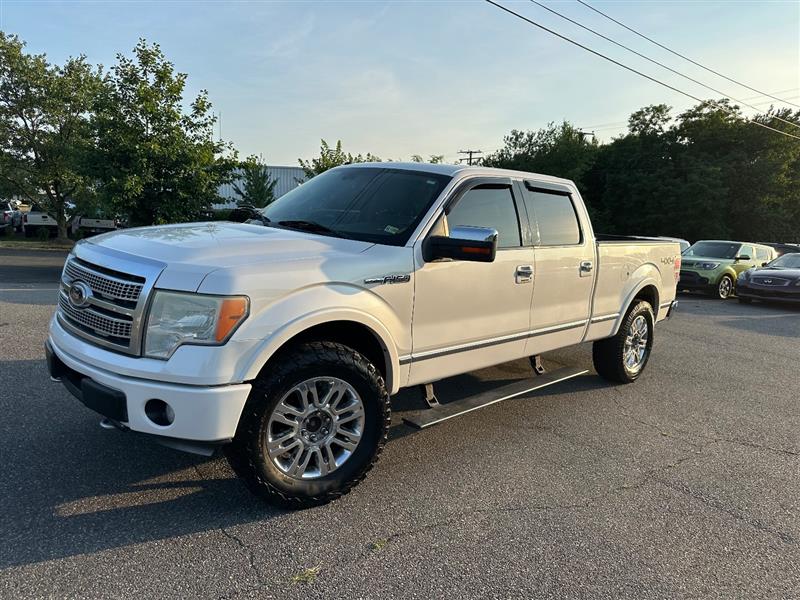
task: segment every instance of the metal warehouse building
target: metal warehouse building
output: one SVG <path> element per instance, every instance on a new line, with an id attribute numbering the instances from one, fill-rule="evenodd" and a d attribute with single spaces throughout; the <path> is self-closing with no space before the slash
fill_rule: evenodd
<path id="1" fill-rule="evenodd" d="M 271 178 L 277 181 L 274 191 L 275 197 L 278 198 L 296 187 L 305 180 L 305 175 L 303 169 L 299 167 L 281 166 L 268 166 L 267 169 Z M 219 193 L 227 202 L 212 205 L 215 209 L 219 209 L 230 208 L 236 205 L 238 197 L 235 192 L 232 184 L 225 184 L 219 188 Z"/>

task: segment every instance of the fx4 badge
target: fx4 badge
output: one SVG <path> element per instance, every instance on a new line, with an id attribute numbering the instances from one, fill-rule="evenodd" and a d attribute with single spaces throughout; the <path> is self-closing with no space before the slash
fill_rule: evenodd
<path id="1" fill-rule="evenodd" d="M 387 284 L 406 283 L 410 281 L 410 276 L 408 273 L 403 275 L 393 275 L 381 277 L 371 278 L 365 279 L 364 282 L 366 284 Z"/>

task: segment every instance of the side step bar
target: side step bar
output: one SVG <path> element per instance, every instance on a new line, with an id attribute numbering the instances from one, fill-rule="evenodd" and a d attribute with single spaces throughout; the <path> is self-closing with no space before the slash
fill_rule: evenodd
<path id="1" fill-rule="evenodd" d="M 460 400 L 447 403 L 415 413 L 402 419 L 406 424 L 419 429 L 423 429 L 447 420 L 493 404 L 497 403 L 562 382 L 589 372 L 588 369 L 569 367 L 564 367 L 536 377 L 515 382 L 496 389 L 477 394 Z"/>

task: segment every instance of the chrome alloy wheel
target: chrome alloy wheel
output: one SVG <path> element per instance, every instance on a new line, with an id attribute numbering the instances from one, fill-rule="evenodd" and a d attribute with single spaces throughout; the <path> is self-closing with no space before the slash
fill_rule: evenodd
<path id="1" fill-rule="evenodd" d="M 730 277 L 724 276 L 720 282 L 718 288 L 718 293 L 720 298 L 725 299 L 729 298 L 733 290 L 733 283 Z"/>
<path id="2" fill-rule="evenodd" d="M 647 320 L 644 315 L 638 315 L 632 322 L 625 340 L 624 346 L 623 357 L 625 367 L 629 372 L 634 373 L 638 372 L 644 364 L 648 353 L 649 328 Z"/>
<path id="3" fill-rule="evenodd" d="M 332 377 L 316 377 L 297 384 L 278 402 L 269 419 L 266 436 L 267 451 L 271 461 L 281 472 L 298 479 L 314 479 L 326 476 L 340 467 L 351 457 L 362 437 L 365 420 L 364 405 L 359 395 L 351 385 L 340 379 Z"/>

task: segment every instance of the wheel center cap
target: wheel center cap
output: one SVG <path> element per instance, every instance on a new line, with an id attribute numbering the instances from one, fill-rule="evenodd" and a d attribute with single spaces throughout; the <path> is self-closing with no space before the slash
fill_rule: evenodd
<path id="1" fill-rule="evenodd" d="M 329 413 L 322 411 L 315 411 L 307 416 L 301 423 L 301 436 L 306 443 L 313 445 L 317 445 L 324 442 L 331 434 L 333 430 L 333 419 Z"/>

